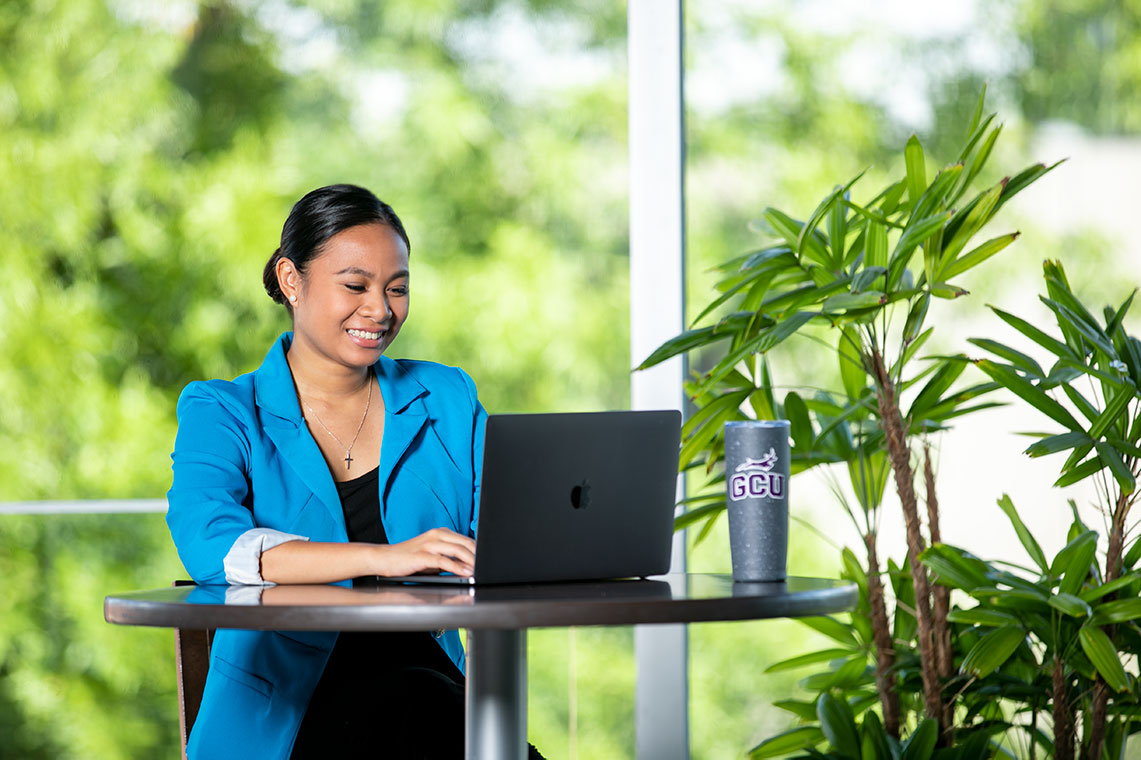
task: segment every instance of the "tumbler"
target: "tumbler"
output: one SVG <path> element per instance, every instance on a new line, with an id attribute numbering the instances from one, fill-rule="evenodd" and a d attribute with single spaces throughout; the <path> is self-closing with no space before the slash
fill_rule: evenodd
<path id="1" fill-rule="evenodd" d="M 731 554 L 734 580 L 743 582 L 780 581 L 786 578 L 788 530 L 788 487 L 790 476 L 789 423 L 786 419 L 770 421 L 729 421 L 724 426 L 726 482 Z"/>

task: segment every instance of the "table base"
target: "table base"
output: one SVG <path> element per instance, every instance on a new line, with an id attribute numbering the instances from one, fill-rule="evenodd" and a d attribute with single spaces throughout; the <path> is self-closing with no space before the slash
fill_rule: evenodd
<path id="1" fill-rule="evenodd" d="M 527 675 L 526 632 L 522 630 L 468 630 L 466 643 L 465 752 L 466 760 L 527 760 Z"/>

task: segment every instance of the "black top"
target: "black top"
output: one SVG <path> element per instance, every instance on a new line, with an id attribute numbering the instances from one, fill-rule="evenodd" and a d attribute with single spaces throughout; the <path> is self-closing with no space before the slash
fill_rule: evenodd
<path id="1" fill-rule="evenodd" d="M 395 751 L 401 757 L 455 756 L 456 746 L 462 754 L 464 676 L 428 632 L 341 632 L 309 704 L 293 749 L 292 758 L 329 757 L 333 748 L 338 757 L 374 756 L 384 750 Z M 348 539 L 352 542 L 388 543 L 379 513 L 378 468 L 357 478 L 335 484 L 342 502 Z"/>

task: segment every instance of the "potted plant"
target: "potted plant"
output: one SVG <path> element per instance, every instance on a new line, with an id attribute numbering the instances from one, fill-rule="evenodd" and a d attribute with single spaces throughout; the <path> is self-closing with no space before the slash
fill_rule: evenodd
<path id="1" fill-rule="evenodd" d="M 771 207 L 761 214 L 774 242 L 722 265 L 718 293 L 688 330 L 660 347 L 638 367 L 645 368 L 683 352 L 715 353 L 712 366 L 686 384 L 696 410 L 683 427 L 682 468 L 706 476 L 677 522 L 679 528 L 704 523 L 698 538 L 706 535 L 724 508 L 723 423 L 750 418 L 790 420 L 793 473 L 824 464 L 844 465 L 856 503 L 841 500 L 863 537 L 862 560 L 845 551 L 845 574 L 861 584 L 860 610 L 847 628 L 828 618 L 808 622 L 836 638 L 839 646 L 776 667 L 828 661 L 831 667 L 815 685 L 822 696 L 811 701 L 786 700 L 780 704 L 810 724 L 757 747 L 758 757 L 843 738 L 833 731 L 878 703 L 879 715 L 867 713 L 872 733 L 897 746 L 908 726 L 917 726 L 907 741 L 913 755 L 928 746 L 979 743 L 973 734 L 955 737 L 956 692 L 946 688 L 956 669 L 948 588 L 935 582 L 921 558 L 929 545 L 940 543 L 937 484 L 925 443 L 927 435 L 947 428 L 953 418 L 996 404 L 981 397 L 1000 386 L 998 379 L 956 385 L 969 362 L 965 356 L 921 357 L 919 353 L 932 332 L 926 320 L 932 298 L 955 300 L 967 294 L 961 276 L 1013 244 L 1018 232 L 987 233 L 990 223 L 1007 202 L 1054 167 L 1037 164 L 981 189 L 975 188 L 1002 128 L 983 112 L 984 89 L 956 161 L 929 175 L 921 142 L 913 135 L 904 148 L 905 176 L 858 202 L 852 198 L 861 174 L 830 192 L 804 221 Z M 808 335 L 837 361 L 842 387 L 802 395 L 793 391 L 778 399 L 767 354 L 795 335 Z M 890 476 L 898 493 L 907 535 L 907 555 L 902 568 L 889 560 L 885 571 L 877 543 L 882 497 Z M 925 514 L 920 514 L 917 488 L 924 492 Z M 890 612 L 887 585 L 896 604 Z"/>

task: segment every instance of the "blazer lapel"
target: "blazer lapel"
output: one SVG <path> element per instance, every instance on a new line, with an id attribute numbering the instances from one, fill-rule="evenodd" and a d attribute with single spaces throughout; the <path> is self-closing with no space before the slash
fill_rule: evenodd
<path id="1" fill-rule="evenodd" d="M 427 414 L 421 398 L 429 392 L 404 368 L 389 358 L 383 356 L 374 366 L 377 380 L 385 402 L 385 427 L 383 435 L 378 477 L 382 506 L 388 493 L 390 483 L 396 469 L 410 446 L 427 422 Z"/>
<path id="2" fill-rule="evenodd" d="M 318 447 L 302 418 L 286 356 L 292 333 L 285 333 L 271 349 L 254 377 L 256 403 L 263 413 L 262 420 L 266 434 L 274 444 L 281 456 L 325 506 L 341 534 L 342 539 L 346 537 L 343 512 L 333 479 Z"/>

